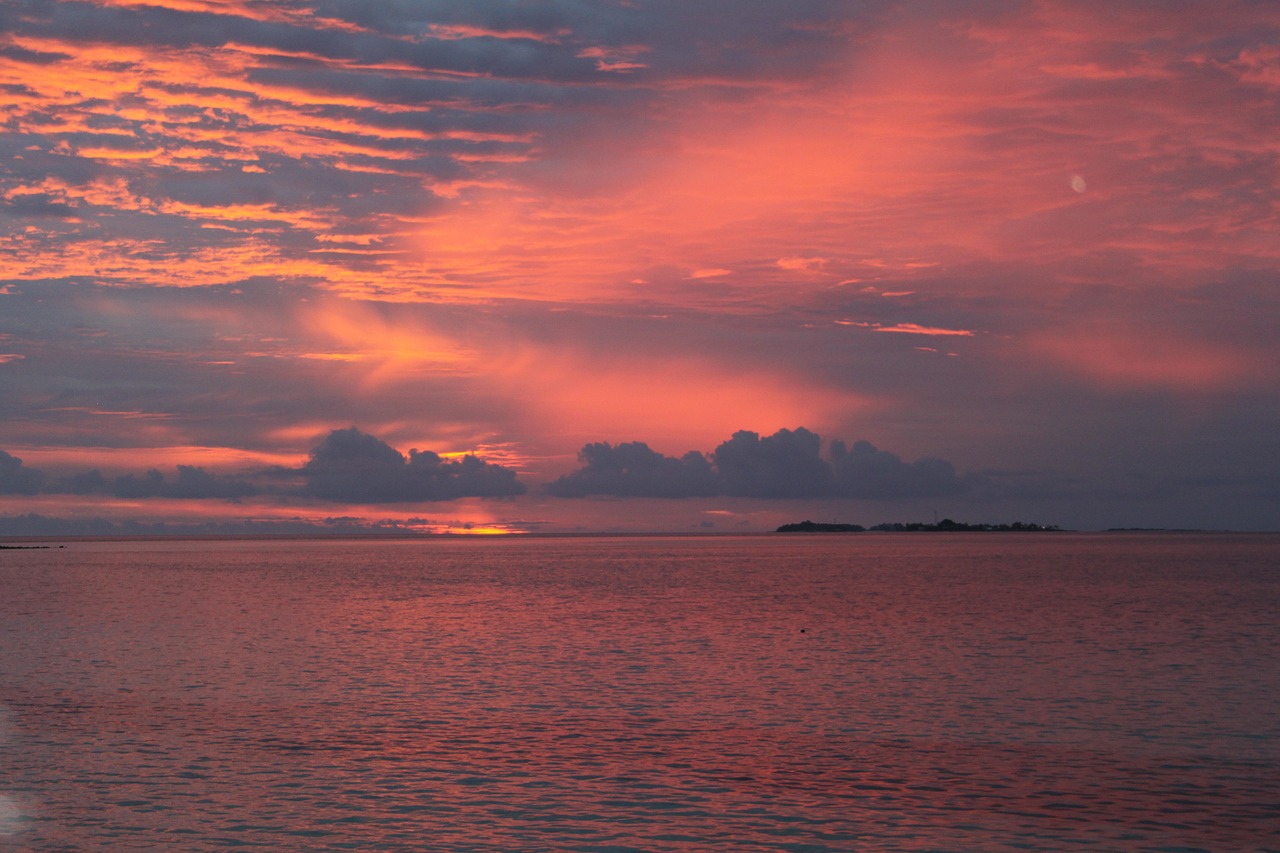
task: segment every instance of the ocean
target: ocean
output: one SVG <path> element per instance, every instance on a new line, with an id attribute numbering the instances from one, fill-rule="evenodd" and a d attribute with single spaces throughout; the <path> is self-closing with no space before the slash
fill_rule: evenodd
<path id="1" fill-rule="evenodd" d="M 0 551 L 0 850 L 355 849 L 453 851 L 1177 851 L 1280 850 L 1280 536 L 1261 534 L 918 534 L 710 537 L 450 537 L 389 541 L 71 541 L 47 550 Z"/>

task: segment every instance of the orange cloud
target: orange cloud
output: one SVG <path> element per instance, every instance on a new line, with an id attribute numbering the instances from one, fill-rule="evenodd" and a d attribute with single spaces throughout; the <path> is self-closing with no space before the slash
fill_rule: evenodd
<path id="1" fill-rule="evenodd" d="M 1181 138 L 1203 139 L 1205 158 L 1226 170 L 1244 147 L 1266 156 L 1271 149 L 1228 111 L 1218 116 L 1172 97 L 1152 97 L 1133 110 L 1111 109 L 1110 83 L 1163 83 L 1187 69 L 1160 51 L 1111 50 L 1154 25 L 1180 39 L 1196 21 L 1211 32 L 1217 19 L 1191 9 L 1158 21 L 1142 10 L 1100 14 L 1094 7 L 1046 2 L 1027 13 L 967 22 L 914 22 L 904 13 L 875 35 L 851 29 L 847 67 L 815 80 L 666 80 L 667 95 L 620 134 L 594 129 L 580 139 L 545 140 L 532 131 L 423 130 L 368 118 L 414 117 L 438 106 L 481 113 L 489 108 L 460 99 L 403 104 L 377 95 L 314 86 L 305 75 L 253 76 L 291 59 L 341 75 L 435 79 L 440 75 L 393 60 L 356 61 L 311 50 L 229 42 L 214 48 L 108 45 L 16 34 L 15 47 L 71 56 L 46 67 L 0 58 L 0 76 L 17 88 L 6 101 L 17 129 L 49 136 L 93 132 L 93 141 L 64 141 L 69 151 L 138 177 L 150 166 L 197 172 L 228 168 L 261 171 L 272 155 L 323 162 L 336 173 L 398 175 L 422 191 L 424 214 L 369 215 L 371 232 L 393 240 L 417 232 L 420 265 L 383 264 L 377 285 L 348 268 L 388 260 L 370 251 L 327 252 L 303 259 L 279 246 L 253 245 L 266 264 L 213 263 L 215 281 L 263 274 L 264 265 L 318 278 L 340 293 L 407 299 L 487 299 L 498 295 L 554 299 L 654 298 L 627 285 L 657 268 L 735 270 L 734 287 L 771 288 L 786 283 L 817 287 L 872 265 L 883 275 L 910 277 L 931 265 L 997 257 L 1053 263 L 1110 249 L 1148 259 L 1144 273 L 1220 268 L 1242 257 L 1280 257 L 1265 221 L 1225 206 L 1216 187 L 1186 193 L 1182 202 L 1162 201 L 1150 163 L 1182 160 Z M 339 210 L 296 202 L 228 202 L 225 206 L 142 195 L 115 197 L 122 210 L 159 211 L 201 223 L 239 225 L 250 241 L 263 216 L 299 233 L 323 234 L 350 223 Z M 123 279 L 157 284 L 176 263 L 183 283 L 191 280 L 173 244 L 158 263 L 120 243 L 116 260 L 81 257 L 7 266 L 15 276 L 74 275 L 105 267 Z M 102 6 L 158 7 L 337 30 L 360 28 L 298 9 L 207 0 L 101 1 Z M 1193 57 L 1194 62 L 1262 87 L 1275 85 L 1276 51 L 1255 46 L 1234 57 Z M 489 37 L 557 44 L 570 35 L 440 24 L 427 30 L 435 38 Z M 572 47 L 611 72 L 639 69 L 645 46 Z M 452 178 L 414 174 L 425 142 L 476 143 L 432 153 L 465 168 Z M 444 214 L 424 212 L 435 193 L 458 201 Z M 137 122 L 147 144 L 112 126 L 120 119 Z M 518 168 L 551 156 L 558 165 L 541 171 Z M 1066 86 L 1095 87 L 1073 101 L 1061 95 Z M 1088 194 L 1071 191 L 1072 176 L 1088 176 Z M 1245 194 L 1251 177 L 1243 174 L 1229 190 Z M 1234 6 L 1222 15 L 1266 17 Z M 1196 209 L 1190 217 L 1175 214 L 1188 201 Z"/>
<path id="2" fill-rule="evenodd" d="M 429 329 L 393 319 L 368 307 L 348 301 L 330 300 L 318 305 L 312 304 L 301 310 L 301 329 L 311 338 L 329 342 L 339 349 L 326 353 L 303 352 L 302 357 L 351 362 L 367 362 L 359 380 L 365 388 L 375 388 L 390 382 L 404 382 L 416 374 L 468 373 L 474 370 L 477 356 L 452 339 Z"/>
<path id="3" fill-rule="evenodd" d="M 912 323 L 904 323 L 891 326 L 876 326 L 875 331 L 880 332 L 909 334 L 933 336 L 973 336 L 973 332 L 968 330 L 928 327 Z"/>
<path id="4" fill-rule="evenodd" d="M 735 258 L 750 272 L 734 284 L 769 289 L 794 280 L 799 272 L 816 285 L 836 282 L 867 263 L 879 274 L 913 275 L 947 259 L 991 251 L 991 240 L 980 228 L 1020 204 L 1020 214 L 1070 203 L 1075 195 L 1030 201 L 1012 173 L 988 175 L 977 187 L 961 186 L 957 174 L 973 157 L 958 132 L 954 104 L 935 91 L 932 77 L 895 77 L 871 91 L 863 90 L 851 69 L 849 78 L 809 88 L 765 86 L 739 101 L 719 101 L 705 94 L 687 94 L 676 112 L 641 133 L 641 139 L 593 139 L 592 163 L 604 159 L 619 165 L 595 186 L 588 180 L 577 193 L 520 185 L 474 194 L 421 232 L 421 256 L 457 287 L 551 299 L 629 298 L 626 284 L 659 267 L 691 269 L 697 279 L 726 274 Z M 917 57 L 896 59 L 887 50 L 881 62 L 895 68 Z M 972 216 L 977 191 L 980 216 Z"/>
<path id="5" fill-rule="evenodd" d="M 836 325 L 861 327 L 877 332 L 934 336 L 949 336 L 970 337 L 975 334 L 971 330 L 929 327 L 913 323 L 903 323 L 887 326 L 877 323 L 842 319 L 834 321 Z"/>
<path id="6" fill-rule="evenodd" d="M 735 284 L 772 288 L 781 281 L 761 268 L 769 253 L 782 273 L 808 272 L 820 281 L 870 265 L 876 277 L 916 278 L 959 263 L 981 259 L 1047 265 L 1114 252 L 1148 260 L 1142 283 L 1158 269 L 1187 280 L 1189 271 L 1219 268 L 1233 256 L 1276 257 L 1280 250 L 1260 228 L 1243 221 L 1232 225 L 1213 214 L 1192 222 L 1139 224 L 1166 215 L 1164 200 L 1140 210 L 1152 189 L 1130 185 L 1140 176 L 1131 172 L 1118 187 L 1115 165 L 1090 168 L 1095 152 L 1074 163 L 1069 148 L 1041 142 L 1010 153 L 984 150 L 986 134 L 996 138 L 1000 129 L 966 125 L 966 111 L 1014 109 L 1061 83 L 1054 73 L 1044 72 L 1021 91 L 999 91 L 1026 76 L 1001 65 L 963 68 L 937 92 L 937 81 L 950 73 L 938 68 L 899 75 L 887 72 L 920 59 L 909 51 L 901 59 L 877 58 L 886 79 L 876 89 L 793 99 L 791 93 L 765 94 L 745 108 L 712 105 L 658 145 L 664 159 L 634 172 L 634 184 L 610 185 L 608 196 L 559 197 L 550 216 L 545 198 L 528 209 L 507 197 L 503 215 L 495 221 L 486 203 L 457 211 L 455 230 L 510 237 L 488 240 L 481 258 L 450 251 L 449 279 L 465 284 L 470 263 L 478 265 L 488 289 L 502 283 L 520 293 L 624 295 L 619 283 L 645 277 L 647 268 L 664 265 L 707 270 L 706 259 L 751 259 L 758 267 Z M 1080 144 L 1090 151 L 1116 133 L 1135 142 L 1149 133 L 1148 126 L 1096 115 Z M 436 256 L 441 239 L 423 239 L 424 258 Z M 1080 193 L 1084 178 L 1071 183 L 1078 169 L 1090 174 L 1088 194 Z M 613 155 L 622 161 L 633 154 L 624 148 Z M 1205 196 L 1204 207 L 1218 206 L 1218 199 Z M 519 222 L 507 231 L 499 222 Z"/>
<path id="7" fill-rule="evenodd" d="M 16 445 L 7 449 L 24 460 L 30 467 L 59 472 L 77 472 L 97 468 L 110 472 L 138 472 L 153 468 L 169 471 L 179 465 L 199 466 L 215 472 L 238 473 L 246 469 L 274 466 L 295 466 L 302 461 L 297 453 L 284 453 L 238 448 L 182 444 L 167 444 L 162 442 L 151 446 L 141 447 L 120 447 L 85 445 L 60 447 Z M 98 436 L 109 432 L 111 428 L 105 426 L 97 431 Z"/>

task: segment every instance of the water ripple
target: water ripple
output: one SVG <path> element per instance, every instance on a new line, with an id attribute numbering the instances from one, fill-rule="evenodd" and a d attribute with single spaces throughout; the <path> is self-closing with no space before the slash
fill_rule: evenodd
<path id="1" fill-rule="evenodd" d="M 476 851 L 1216 850 L 1280 850 L 1280 626 L 1280 557 L 1274 539 L 1162 543 L 1117 550 L 1114 539 L 1062 537 L 1052 549 L 1042 539 L 832 540 L 536 540 L 500 543 L 180 543 L 138 548 L 88 542 L 58 553 L 18 552 L 0 570 L 8 598 L 0 607 L 0 836 L 31 849 L 212 850 L 224 847 Z"/>

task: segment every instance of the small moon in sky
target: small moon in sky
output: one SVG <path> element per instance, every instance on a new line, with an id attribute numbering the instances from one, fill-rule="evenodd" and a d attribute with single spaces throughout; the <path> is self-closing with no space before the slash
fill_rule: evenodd
<path id="1" fill-rule="evenodd" d="M 1070 182 L 1072 189 L 1078 193 L 1083 193 L 1087 190 L 1087 185 L 1084 179 L 1079 175 L 1073 175 Z"/>

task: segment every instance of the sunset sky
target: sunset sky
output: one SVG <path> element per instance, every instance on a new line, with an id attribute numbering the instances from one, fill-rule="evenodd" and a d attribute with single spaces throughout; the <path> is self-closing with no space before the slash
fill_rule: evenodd
<path id="1" fill-rule="evenodd" d="M 769 529 L 787 521 L 1021 520 L 1085 529 L 1125 526 L 1280 529 L 1280 7 L 1272 0 L 675 1 L 353 0 L 6 0 L 0 21 L 0 535 L 221 529 L 304 529 L 740 531 Z"/>

